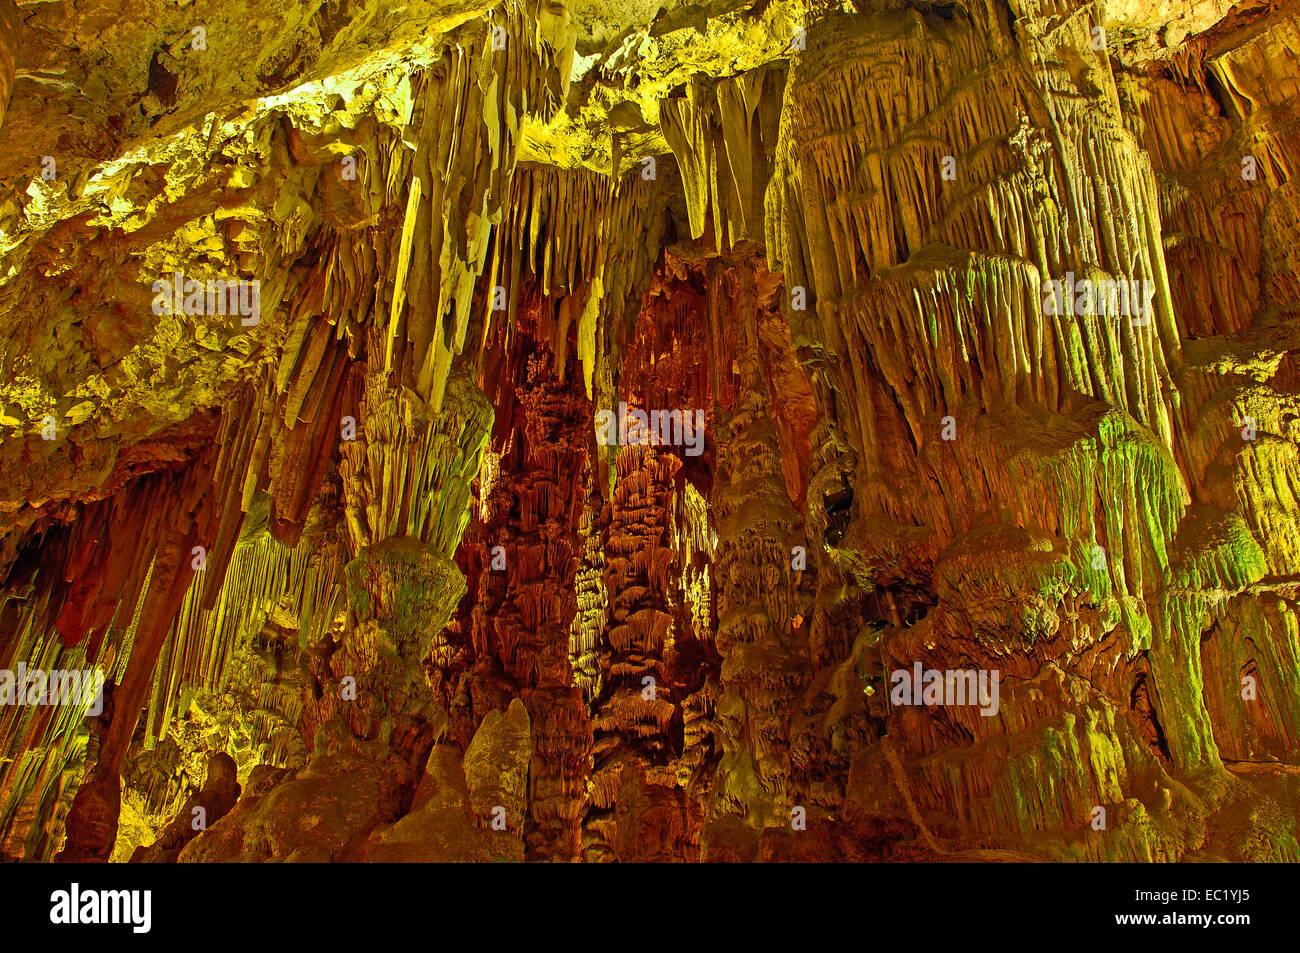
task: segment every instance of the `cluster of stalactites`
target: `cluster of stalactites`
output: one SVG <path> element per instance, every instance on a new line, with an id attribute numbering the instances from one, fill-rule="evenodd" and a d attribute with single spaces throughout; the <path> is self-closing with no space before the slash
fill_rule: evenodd
<path id="1" fill-rule="evenodd" d="M 549 342 L 556 376 L 563 381 L 567 371 L 571 336 L 575 341 L 587 396 L 604 405 L 611 400 L 624 349 L 638 314 L 641 296 L 648 283 L 659 252 L 667 190 L 661 183 L 634 173 L 618 180 L 586 170 L 528 164 L 519 167 L 513 179 L 511 197 L 500 225 L 494 230 L 490 265 L 479 288 L 482 354 L 509 347 L 516 333 L 526 285 L 542 300 L 533 334 Z"/>
<path id="2" fill-rule="evenodd" d="M 768 259 L 786 272 L 786 312 L 796 340 L 815 340 L 844 360 L 879 354 L 890 397 L 831 369 L 865 446 L 879 443 L 872 430 L 880 400 L 901 401 L 915 441 L 937 431 L 939 418 L 969 404 L 992 407 L 1030 399 L 1060 410 L 1058 389 L 1114 402 L 1170 442 L 1169 370 L 1180 349 L 1164 263 L 1159 204 L 1149 159 L 1124 125 L 1105 53 L 1091 48 L 1088 17 L 1075 17 L 1023 55 L 1008 55 L 965 18 L 949 22 L 897 17 L 830 19 L 809 34 L 824 55 L 797 60 L 785 92 L 780 145 L 767 198 Z M 1110 308 L 1109 283 L 1136 291 L 1123 314 L 1082 314 L 1074 288 L 1090 283 Z M 1082 58 L 1086 71 L 1076 78 L 1060 64 Z"/>
<path id="3" fill-rule="evenodd" d="M 139 508 L 122 499 L 97 505 L 68 540 L 81 583 L 30 602 L 25 614 L 37 613 L 72 645 L 92 634 L 91 660 L 103 645 L 109 658 L 143 607 L 147 620 L 133 640 L 131 663 L 119 666 L 124 710 L 149 706 L 151 731 L 163 731 L 183 690 L 219 685 L 233 646 L 251 635 L 241 616 L 256 617 L 284 586 L 302 587 L 299 621 L 314 633 L 331 618 L 342 595 L 336 561 L 308 570 L 297 543 L 341 445 L 346 549 L 351 555 L 392 536 L 413 536 L 450 555 L 465 524 L 469 482 L 491 423 L 491 411 L 467 381 L 442 413 L 453 353 L 461 348 L 473 285 L 484 265 L 488 235 L 509 193 L 520 126 L 525 114 L 548 120 L 565 98 L 574 36 L 565 8 L 532 2 L 512 5 L 451 34 L 441 59 L 412 76 L 408 135 L 415 152 L 383 133 L 357 169 L 363 190 L 355 195 L 322 176 L 327 222 L 311 239 L 313 266 L 268 279 L 261 304 L 268 315 L 289 300 L 283 347 L 270 367 L 241 388 L 221 415 L 202 466 L 137 482 Z M 245 516 L 265 493 L 271 534 L 254 555 L 241 546 L 235 580 L 225 580 Z M 117 719 L 99 760 L 105 772 L 121 762 L 130 734 L 123 715 Z M 376 233 L 373 214 L 396 202 L 406 207 L 399 239 L 389 243 Z M 33 658 L 55 642 L 30 646 Z M 34 616 L 27 629 L 48 631 Z M 121 541 L 111 549 L 95 541 L 106 538 Z M 301 208 L 290 218 L 312 220 Z"/>
<path id="4" fill-rule="evenodd" d="M 441 413 L 435 411 L 412 392 L 394 393 L 381 376 L 367 378 L 362 403 L 365 432 L 344 444 L 339 470 L 343 483 L 347 539 L 354 554 L 392 537 L 413 537 L 451 558 L 469 519 L 470 485 L 478 471 L 481 452 L 492 428 L 493 412 L 485 397 L 466 375 L 453 375 Z"/>
<path id="5" fill-rule="evenodd" d="M 393 277 L 384 366 L 439 411 L 453 357 L 464 349 L 475 285 L 485 266 L 492 226 L 500 222 L 504 203 L 509 199 L 521 122 L 526 114 L 548 119 L 564 99 L 575 37 L 566 17 L 515 6 L 464 33 L 439 61 L 414 78 L 410 133 L 415 150 L 408 169 L 404 216 Z"/>
<path id="6" fill-rule="evenodd" d="M 535 282 L 543 303 L 536 332 L 549 338 L 557 378 L 565 378 L 570 331 L 576 326 L 579 353 L 590 397 L 597 323 L 603 295 L 602 277 L 607 249 L 606 218 L 613 203 L 610 178 L 584 169 L 566 170 L 530 164 L 516 170 L 510 199 L 502 222 L 496 231 L 487 288 L 490 294 L 483 310 L 483 333 L 485 342 L 496 324 L 504 323 L 503 332 L 507 345 L 515 330 L 524 282 Z"/>
<path id="7" fill-rule="evenodd" d="M 660 125 L 680 168 L 693 239 L 703 237 L 710 219 L 717 247 L 722 251 L 745 239 L 761 242 L 764 236 L 764 197 L 777 144 L 786 69 L 780 64 L 715 81 L 696 78 L 687 87 L 685 95 L 666 99 L 660 105 Z"/>

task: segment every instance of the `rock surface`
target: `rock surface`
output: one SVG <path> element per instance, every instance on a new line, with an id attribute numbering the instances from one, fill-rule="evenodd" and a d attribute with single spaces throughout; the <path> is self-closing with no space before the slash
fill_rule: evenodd
<path id="1" fill-rule="evenodd" d="M 0 852 L 27 861 L 321 861 L 1300 860 L 1300 190 L 1300 8 L 1208 0 L 950 0 L 410 3 L 0 2 L 0 669 L 102 672 L 102 697 L 0 705 Z"/>

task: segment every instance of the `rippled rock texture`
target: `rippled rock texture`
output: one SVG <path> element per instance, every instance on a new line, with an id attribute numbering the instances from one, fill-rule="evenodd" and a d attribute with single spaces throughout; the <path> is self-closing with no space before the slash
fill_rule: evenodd
<path id="1" fill-rule="evenodd" d="M 310 861 L 1300 860 L 1300 191 L 1300 6 L 1194 0 L 894 0 L 730 2 L 268 3 L 0 3 L 0 849 L 8 859 L 123 862 Z M 65 691 L 68 672 L 103 675 L 99 694 Z"/>

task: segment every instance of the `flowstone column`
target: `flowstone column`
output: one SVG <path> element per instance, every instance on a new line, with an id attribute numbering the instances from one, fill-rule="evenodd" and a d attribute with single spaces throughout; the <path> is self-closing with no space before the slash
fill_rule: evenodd
<path id="1" fill-rule="evenodd" d="M 679 460 L 672 453 L 649 446 L 621 447 L 616 460 L 616 480 L 607 509 L 609 526 L 604 541 L 606 564 L 603 583 L 609 600 L 609 616 L 602 639 L 600 658 L 602 692 L 595 704 L 595 766 L 592 779 L 589 859 L 602 858 L 621 842 L 627 844 L 626 823 L 620 830 L 619 815 L 631 791 L 637 791 L 642 802 L 672 803 L 667 813 L 676 816 L 674 754 L 670 728 L 678 703 L 664 659 L 674 637 L 669 593 L 675 570 L 670 507 Z M 685 824 L 673 821 L 637 836 L 636 854 L 619 854 L 619 860 L 642 859 L 649 844 L 659 845 L 666 834 L 670 851 L 689 838 Z"/>
<path id="2" fill-rule="evenodd" d="M 581 549 L 578 532 L 587 487 L 591 438 L 589 405 L 579 376 L 558 377 L 550 350 L 521 322 L 517 347 L 509 354 L 497 401 L 511 419 L 496 432 L 501 455 L 485 504 L 486 515 L 477 534 L 488 548 L 486 568 L 479 575 L 472 620 L 473 649 L 476 659 L 469 681 L 474 715 L 500 708 L 516 697 L 524 701 L 532 726 L 532 761 L 526 818 L 522 818 L 528 859 L 572 862 L 580 857 L 582 824 L 590 768 L 591 722 L 570 661 L 570 632 L 578 608 L 575 584 Z M 526 319 L 537 319 L 530 308 Z"/>
<path id="3" fill-rule="evenodd" d="M 711 499 L 717 537 L 713 570 L 717 604 L 717 648 L 723 659 L 716 719 L 724 747 L 713 788 L 713 822 L 705 832 L 705 859 L 753 859 L 762 828 L 792 824 L 787 782 L 791 706 L 800 696 L 809 670 L 806 645 L 796 623 L 804 601 L 794 547 L 803 544 L 802 520 L 786 491 L 776 430 L 768 413 L 769 397 L 761 363 L 757 330 L 757 292 L 753 270 L 743 264 L 727 271 L 726 295 L 733 303 L 735 397 L 731 408 L 716 407 L 718 462 Z M 714 271 L 710 291 L 715 331 L 721 276 Z M 715 341 L 715 356 L 722 352 L 722 341 Z"/>
<path id="4" fill-rule="evenodd" d="M 452 797 L 456 788 L 501 788 L 487 809 L 500 803 L 518 812 L 523 793 L 501 779 L 527 772 L 512 765 L 513 751 L 490 751 L 491 784 L 470 775 L 457 750 L 449 761 L 447 745 L 435 746 L 446 730 L 447 714 L 430 687 L 423 666 L 436 634 L 445 626 L 467 586 L 451 557 L 468 518 L 469 485 L 492 422 L 492 410 L 470 377 L 454 369 L 439 412 L 409 390 L 394 389 L 383 372 L 370 373 L 357 416 L 365 423 L 354 440 L 344 442 L 341 466 L 348 547 L 354 556 L 345 569 L 348 610 L 321 644 L 310 647 L 313 677 L 301 724 L 312 754 L 308 764 L 267 791 L 246 795 L 229 815 L 183 850 L 180 860 L 264 860 L 273 857 L 312 861 L 363 859 L 447 859 L 446 851 L 505 858 L 518 850 L 518 837 L 503 833 L 494 840 L 482 803 Z M 427 802 L 442 814 L 414 813 Z"/>

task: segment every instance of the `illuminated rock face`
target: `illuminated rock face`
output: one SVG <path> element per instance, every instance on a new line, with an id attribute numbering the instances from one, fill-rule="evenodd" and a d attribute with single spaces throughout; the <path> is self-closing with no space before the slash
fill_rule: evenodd
<path id="1" fill-rule="evenodd" d="M 1300 860 L 1300 366 L 1299 19 L 1288 11 L 1205 2 L 1080 4 L 1067 0 L 699 5 L 510 2 L 477 6 L 355 4 L 275 21 L 240 3 L 152 4 L 149 26 L 122 30 L 93 2 L 55 24 L 47 7 L 0 3 L 0 669 L 25 672 L 20 691 L 0 673 L 0 844 L 6 857 L 79 861 L 444 860 Z M 56 698 L 57 672 L 102 671 L 103 698 Z"/>
<path id="2" fill-rule="evenodd" d="M 13 85 L 16 65 L 18 17 L 17 8 L 13 0 L 5 0 L 0 6 L 0 122 L 3 119 Z"/>

